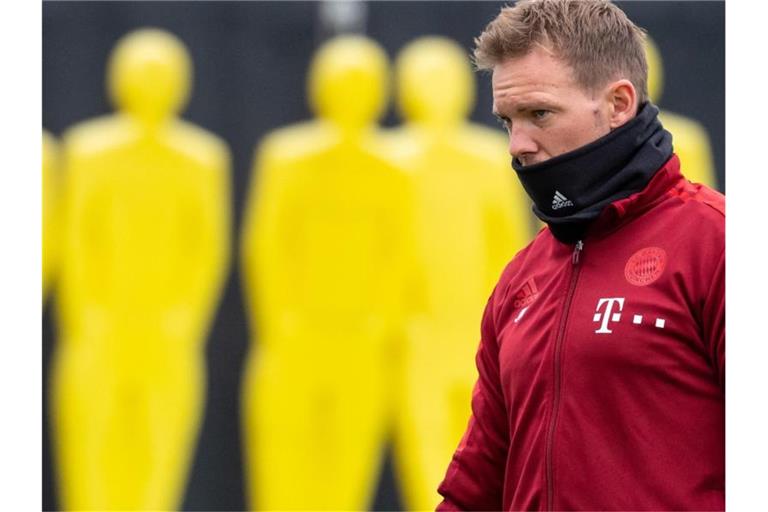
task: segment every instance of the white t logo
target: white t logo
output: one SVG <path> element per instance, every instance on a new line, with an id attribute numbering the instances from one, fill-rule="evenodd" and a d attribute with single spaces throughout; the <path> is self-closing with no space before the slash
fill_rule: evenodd
<path id="1" fill-rule="evenodd" d="M 601 298 L 598 302 L 596 310 L 597 311 L 593 319 L 594 322 L 601 322 L 600 328 L 594 332 L 596 333 L 612 333 L 612 331 L 608 328 L 609 322 L 617 322 L 620 320 L 625 298 Z M 618 303 L 618 312 L 613 313 L 613 308 L 615 303 Z M 605 312 L 600 312 L 602 305 L 606 303 Z"/>

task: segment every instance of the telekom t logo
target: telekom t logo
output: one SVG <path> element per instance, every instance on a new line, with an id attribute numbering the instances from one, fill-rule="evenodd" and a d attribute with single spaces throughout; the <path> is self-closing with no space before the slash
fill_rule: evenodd
<path id="1" fill-rule="evenodd" d="M 600 323 L 600 328 L 594 332 L 597 333 L 613 333 L 608 327 L 610 322 L 619 322 L 621 317 L 621 312 L 624 306 L 624 298 L 600 298 L 597 305 L 596 312 L 592 321 Z M 618 304 L 618 311 L 614 313 L 614 305 Z M 601 308 L 605 310 L 601 313 Z"/>

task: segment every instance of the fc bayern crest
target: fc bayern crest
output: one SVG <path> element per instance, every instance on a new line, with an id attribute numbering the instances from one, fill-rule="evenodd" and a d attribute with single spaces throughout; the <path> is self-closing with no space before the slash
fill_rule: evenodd
<path id="1" fill-rule="evenodd" d="M 645 286 L 657 280 L 662 274 L 666 266 L 667 258 L 666 252 L 662 249 L 658 247 L 648 247 L 635 252 L 629 259 L 625 267 L 625 276 L 628 282 L 637 286 Z"/>

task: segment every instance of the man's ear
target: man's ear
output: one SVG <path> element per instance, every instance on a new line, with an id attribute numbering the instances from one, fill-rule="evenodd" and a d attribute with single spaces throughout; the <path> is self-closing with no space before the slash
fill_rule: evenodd
<path id="1" fill-rule="evenodd" d="M 606 91 L 607 99 L 609 107 L 609 123 L 610 129 L 614 129 L 624 124 L 636 116 L 637 110 L 637 93 L 634 86 L 630 80 L 626 79 L 622 79 L 610 84 Z"/>

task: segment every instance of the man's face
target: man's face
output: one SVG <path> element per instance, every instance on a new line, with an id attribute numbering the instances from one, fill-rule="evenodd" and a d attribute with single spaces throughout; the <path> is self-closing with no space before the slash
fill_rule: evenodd
<path id="1" fill-rule="evenodd" d="M 592 93 L 576 83 L 570 66 L 557 58 L 544 47 L 536 46 L 527 55 L 517 58 L 509 58 L 493 68 L 492 84 L 494 101 L 493 112 L 503 123 L 509 134 L 509 153 L 525 166 L 539 163 L 587 144 L 607 134 L 610 130 L 609 120 L 610 112 L 608 97 L 604 94 Z"/>

